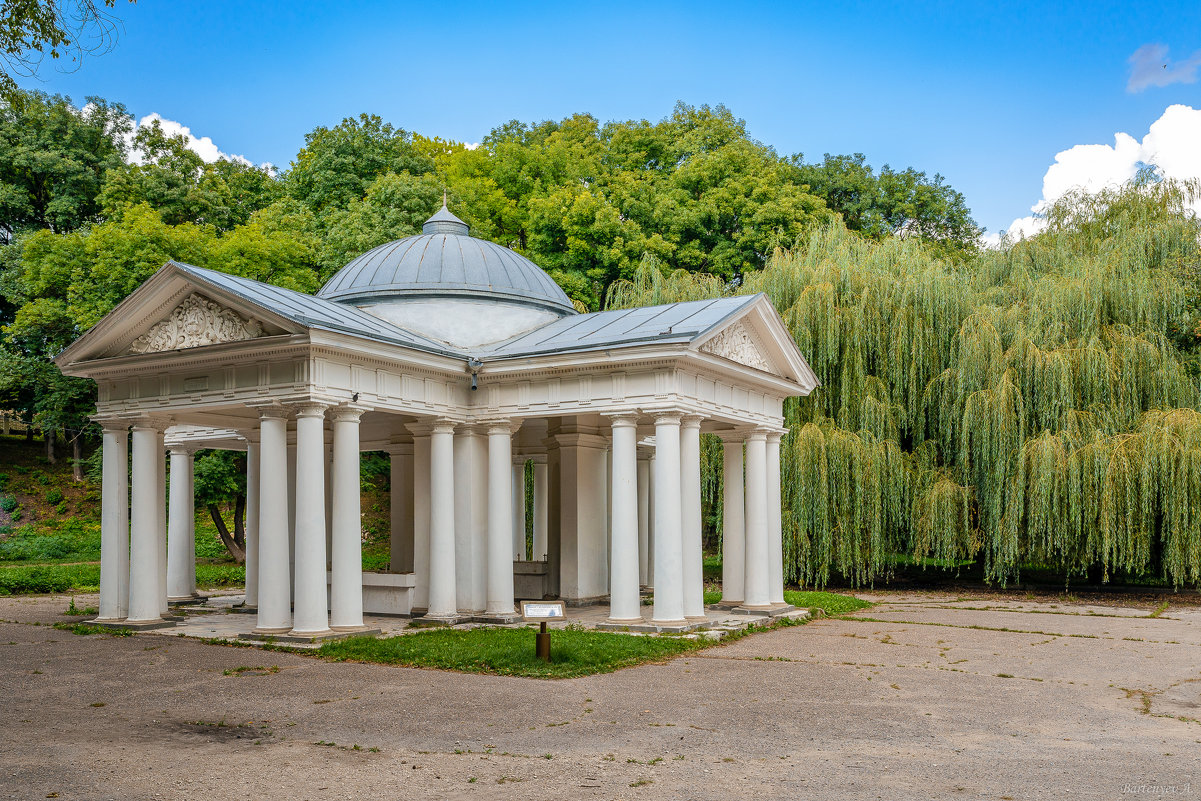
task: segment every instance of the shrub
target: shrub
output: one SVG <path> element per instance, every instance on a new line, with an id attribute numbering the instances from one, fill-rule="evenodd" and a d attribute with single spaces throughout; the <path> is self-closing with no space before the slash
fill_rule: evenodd
<path id="1" fill-rule="evenodd" d="M 18 501 L 13 496 L 4 496 L 0 498 L 0 510 L 11 513 L 19 506 Z"/>
<path id="2" fill-rule="evenodd" d="M 46 493 L 45 498 L 46 503 L 52 505 L 56 505 L 62 502 L 64 498 L 63 492 L 58 488 L 52 488 Z"/>

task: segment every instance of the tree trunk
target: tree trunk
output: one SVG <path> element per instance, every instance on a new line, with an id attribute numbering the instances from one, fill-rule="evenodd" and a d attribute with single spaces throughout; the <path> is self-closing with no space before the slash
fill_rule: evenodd
<path id="1" fill-rule="evenodd" d="M 240 546 L 231 535 L 222 515 L 218 504 L 208 504 L 207 507 L 217 529 L 218 535 L 230 554 L 238 564 L 243 564 L 245 560 L 245 553 L 244 546 Z"/>
<path id="2" fill-rule="evenodd" d="M 53 465 L 57 463 L 55 448 L 55 435 L 53 431 L 49 430 L 43 430 L 46 453 L 46 458 L 49 464 Z"/>
<path id="3" fill-rule="evenodd" d="M 234 528 L 233 537 L 234 541 L 241 549 L 244 555 L 246 549 L 245 536 L 245 515 L 246 497 L 240 494 L 235 500 L 234 523 Z"/>
<path id="4" fill-rule="evenodd" d="M 83 459 L 82 433 L 76 436 L 72 441 L 73 453 L 73 478 L 75 482 L 84 482 Z"/>

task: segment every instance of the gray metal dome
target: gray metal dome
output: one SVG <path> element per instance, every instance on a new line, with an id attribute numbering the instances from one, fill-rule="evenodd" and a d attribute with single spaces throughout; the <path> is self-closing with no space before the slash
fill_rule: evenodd
<path id="1" fill-rule="evenodd" d="M 351 261 L 334 275 L 317 293 L 319 297 L 350 304 L 378 301 L 441 297 L 499 301 L 553 311 L 559 315 L 575 313 L 575 308 L 560 287 L 540 268 L 528 259 L 503 246 L 468 236 L 468 225 L 448 211 L 444 201 L 442 208 L 423 224 L 423 233 L 381 245 Z"/>

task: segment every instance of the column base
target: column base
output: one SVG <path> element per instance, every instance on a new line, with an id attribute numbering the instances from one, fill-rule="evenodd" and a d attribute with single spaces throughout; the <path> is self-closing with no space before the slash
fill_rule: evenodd
<path id="1" fill-rule="evenodd" d="M 358 636 L 375 636 L 381 634 L 381 629 L 364 629 L 360 631 L 337 631 L 329 630 L 319 633 L 304 633 L 294 634 L 289 630 L 281 634 L 273 634 L 256 631 L 255 632 L 239 634 L 237 639 L 250 641 L 295 644 L 312 644 Z"/>
<path id="2" fill-rule="evenodd" d="M 642 617 L 636 618 L 609 618 L 602 622 L 597 624 L 598 628 L 605 627 L 627 627 L 637 625 L 641 625 L 646 622 Z"/>
<path id="3" fill-rule="evenodd" d="M 702 623 L 708 621 L 708 617 L 705 615 L 694 616 L 692 615 L 686 615 L 685 620 L 691 623 Z"/>
<path id="4" fill-rule="evenodd" d="M 742 606 L 743 602 L 741 599 L 727 601 L 723 599 L 723 600 L 709 606 L 711 608 L 719 610 L 728 611 L 736 608 Z"/>
<path id="5" fill-rule="evenodd" d="M 628 624 L 613 623 L 607 622 L 597 624 L 596 629 L 602 630 L 652 634 L 663 633 L 682 633 L 692 631 L 700 628 L 702 624 L 685 621 L 650 621 L 641 620 Z"/>
<path id="6" fill-rule="evenodd" d="M 471 622 L 501 625 L 508 625 L 520 622 L 523 620 L 522 616 L 516 612 L 502 613 L 485 613 L 471 616 Z"/>
<path id="7" fill-rule="evenodd" d="M 360 624 L 348 626 L 338 625 L 330 625 L 330 631 L 337 633 L 345 633 L 353 636 L 363 632 L 374 631 L 378 631 L 378 629 L 371 629 L 365 625 L 360 623 Z"/>
<path id="8" fill-rule="evenodd" d="M 250 634 L 239 636 L 254 639 L 271 638 L 285 636 L 291 631 L 291 627 L 255 627 Z"/>
<path id="9" fill-rule="evenodd" d="M 458 614 L 448 615 L 431 615 L 427 613 L 421 617 L 413 620 L 410 624 L 411 629 L 412 628 L 446 626 L 452 626 L 471 621 L 471 616 Z"/>
<path id="10" fill-rule="evenodd" d="M 768 616 L 772 613 L 773 608 L 770 604 L 758 605 L 748 605 L 744 604 L 728 610 L 734 614 L 759 615 Z"/>

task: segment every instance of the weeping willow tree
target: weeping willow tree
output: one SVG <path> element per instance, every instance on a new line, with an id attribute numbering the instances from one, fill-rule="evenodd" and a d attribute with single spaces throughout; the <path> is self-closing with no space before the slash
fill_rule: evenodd
<path id="1" fill-rule="evenodd" d="M 729 286 L 712 276 L 668 270 L 645 259 L 631 279 L 612 286 L 607 303 L 613 308 L 762 292 L 771 298 L 823 385 L 810 396 L 786 403 L 787 438 L 782 449 L 786 579 L 819 587 L 834 578 L 861 585 L 886 577 L 901 557 L 947 565 L 978 564 L 987 578 L 1003 584 L 1018 579 L 1021 565 L 1050 567 L 1065 575 L 1160 577 L 1176 585 L 1201 583 L 1201 418 L 1198 376 L 1201 359 L 1201 226 L 1188 207 L 1198 196 L 1198 185 L 1140 182 L 1116 191 L 1068 195 L 1046 213 L 1044 232 L 954 265 L 941 261 L 916 239 L 864 240 L 836 224 L 817 231 L 793 251 L 777 251 L 762 269 Z M 706 518 L 720 528 L 721 449 L 712 444 L 704 458 Z"/>

